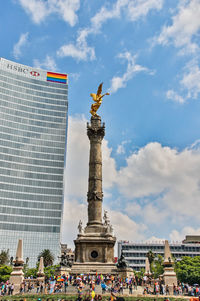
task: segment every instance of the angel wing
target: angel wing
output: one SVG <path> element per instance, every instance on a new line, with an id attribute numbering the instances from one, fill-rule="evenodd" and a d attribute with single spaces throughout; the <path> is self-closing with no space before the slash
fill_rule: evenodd
<path id="1" fill-rule="evenodd" d="M 101 94 L 102 90 L 103 82 L 99 85 L 97 92 L 97 96 L 99 96 Z"/>
<path id="2" fill-rule="evenodd" d="M 94 99 L 92 100 L 96 101 L 96 94 L 95 93 L 91 93 L 90 96 Z"/>

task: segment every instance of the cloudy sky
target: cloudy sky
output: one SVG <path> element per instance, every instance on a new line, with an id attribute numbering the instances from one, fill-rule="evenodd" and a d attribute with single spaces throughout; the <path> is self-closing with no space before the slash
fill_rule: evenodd
<path id="1" fill-rule="evenodd" d="M 100 82 L 104 81 L 104 92 L 109 91 L 112 95 L 105 97 L 99 113 L 106 124 L 106 135 L 103 144 L 103 163 L 104 209 L 108 210 L 117 238 L 133 241 L 164 239 L 182 240 L 185 234 L 200 234 L 199 222 L 200 202 L 200 51 L 200 0 L 51 0 L 1 0 L 0 21 L 0 56 L 26 65 L 69 74 L 69 116 L 67 157 L 65 175 L 65 195 L 63 225 L 63 241 L 73 247 L 73 240 L 77 234 L 77 226 L 80 218 L 87 223 L 87 204 L 86 200 L 87 188 L 89 144 L 86 134 L 86 124 L 90 117 L 89 110 L 92 102 L 89 93 L 95 92 Z"/>

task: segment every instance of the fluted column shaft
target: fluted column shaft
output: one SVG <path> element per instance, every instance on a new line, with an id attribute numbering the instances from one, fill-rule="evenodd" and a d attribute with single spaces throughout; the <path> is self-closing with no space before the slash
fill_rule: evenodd
<path id="1" fill-rule="evenodd" d="M 103 138 L 105 134 L 105 126 L 101 124 L 101 120 L 100 116 L 91 116 L 91 124 L 87 124 L 87 134 L 90 141 L 90 151 L 89 168 L 88 191 L 88 225 L 102 224 L 102 202 L 103 198 L 102 185 L 102 155 L 101 146 Z"/>

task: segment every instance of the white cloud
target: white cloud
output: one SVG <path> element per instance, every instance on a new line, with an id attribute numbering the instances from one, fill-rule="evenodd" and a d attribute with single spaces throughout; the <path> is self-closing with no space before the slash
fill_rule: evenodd
<path id="1" fill-rule="evenodd" d="M 122 196 L 129 200 L 134 200 L 146 197 L 145 204 L 141 200 L 142 213 L 145 219 L 152 223 L 159 222 L 165 222 L 165 219 L 170 218 L 172 223 L 185 223 L 192 217 L 193 221 L 199 217 L 193 213 L 196 211 L 198 212 L 200 208 L 199 196 L 200 192 L 199 184 L 200 180 L 200 153 L 199 149 L 197 150 L 186 149 L 180 152 L 175 149 L 172 149 L 168 147 L 163 147 L 158 143 L 149 143 L 138 151 L 127 158 L 127 165 L 119 170 L 117 181 L 118 186 Z"/>
<path id="2" fill-rule="evenodd" d="M 136 202 L 132 201 L 134 202 L 127 202 L 124 207 L 125 207 L 125 212 L 130 216 L 134 216 L 141 215 L 142 213 L 142 209 L 141 205 L 140 205 Z"/>
<path id="3" fill-rule="evenodd" d="M 78 227 L 79 220 L 82 220 L 83 224 L 83 226 L 85 226 L 87 222 L 87 203 L 78 201 L 77 200 L 76 198 L 69 198 L 65 195 L 64 210 L 63 214 L 62 233 L 62 241 L 63 243 L 67 243 L 70 247 L 74 249 L 74 245 L 73 240 L 77 238 L 78 231 L 77 227 Z"/>
<path id="4" fill-rule="evenodd" d="M 151 237 L 144 241 L 148 243 L 151 242 L 149 243 L 154 242 L 155 242 L 163 244 L 165 243 L 165 238 L 160 238 L 153 236 Z"/>
<path id="5" fill-rule="evenodd" d="M 88 176 L 89 152 L 89 142 L 88 138 L 86 134 L 86 125 L 87 121 L 84 116 L 77 116 L 73 117 L 69 116 L 68 133 L 66 164 L 66 172 L 65 185 L 66 189 L 65 193 L 75 198 L 79 198 L 83 197 L 86 201 L 87 192 Z"/>
<path id="6" fill-rule="evenodd" d="M 130 143 L 129 139 L 128 141 L 126 140 L 124 141 L 122 141 L 120 145 L 118 145 L 116 152 L 118 155 L 125 154 L 126 150 L 125 149 L 125 145 L 128 143 Z"/>
<path id="7" fill-rule="evenodd" d="M 41 63 L 38 59 L 34 59 L 33 64 L 35 68 L 39 68 L 53 71 L 58 71 L 58 69 L 55 61 L 51 56 L 47 55 L 45 59 Z"/>
<path id="8" fill-rule="evenodd" d="M 89 47 L 87 44 L 87 43 L 86 39 L 89 33 L 89 30 L 85 29 L 79 32 L 75 45 L 71 43 L 61 46 L 59 50 L 57 51 L 57 55 L 61 57 L 68 57 L 68 56 L 78 60 L 94 60 L 95 58 L 95 51 L 93 47 Z"/>
<path id="9" fill-rule="evenodd" d="M 118 240 L 143 240 L 145 237 L 146 226 L 144 224 L 140 223 L 137 224 L 134 220 L 127 216 L 127 215 L 115 210 L 110 210 L 109 213 L 111 220 L 111 224 L 113 225 L 114 231 L 115 234 Z"/>
<path id="10" fill-rule="evenodd" d="M 174 230 L 170 233 L 169 238 L 170 236 L 171 241 L 183 241 L 181 240 L 185 239 L 186 234 L 187 235 L 200 235 L 200 228 L 195 229 L 191 227 L 185 227 L 180 231 Z"/>
<path id="11" fill-rule="evenodd" d="M 198 96 L 200 92 L 200 69 L 197 63 L 196 62 L 194 63 L 192 62 L 188 64 L 187 69 L 187 70 L 184 74 L 182 80 L 181 79 L 180 83 L 183 87 L 187 89 L 188 92 L 187 97 L 188 98 L 192 98 L 196 99 Z"/>
<path id="12" fill-rule="evenodd" d="M 155 39 L 156 43 L 164 45 L 173 45 L 177 48 L 179 48 L 179 54 L 184 55 L 192 53 L 194 58 L 194 59 L 187 64 L 182 73 L 184 72 L 183 77 L 181 73 L 182 78 L 179 82 L 178 88 L 179 92 L 174 91 L 173 89 L 169 90 L 166 94 L 167 98 L 175 101 L 176 102 L 182 103 L 190 99 L 195 99 L 198 97 L 200 90 L 200 86 L 199 82 L 200 76 L 200 70 L 197 62 L 198 58 L 199 47 L 200 19 L 200 0 L 186 0 L 184 1 L 180 0 L 178 8 L 175 14 L 173 15 L 171 25 L 167 26 L 167 25 L 164 26 L 159 36 Z"/>
<path id="13" fill-rule="evenodd" d="M 123 144 L 119 144 L 121 145 L 118 145 L 116 153 L 119 154 L 124 154 L 125 153 L 125 149 Z"/>
<path id="14" fill-rule="evenodd" d="M 189 99 L 197 99 L 199 95 L 200 91 L 200 69 L 196 59 L 191 61 L 186 65 L 184 69 L 182 78 L 179 82 L 179 87 L 180 91 L 182 91 L 183 96 L 179 95 L 176 91 L 172 90 L 168 90 L 166 94 L 167 98 L 175 101 L 176 102 L 183 103 L 187 101 Z"/>
<path id="15" fill-rule="evenodd" d="M 162 8 L 163 0 L 117 0 L 109 9 L 107 5 L 106 6 L 102 6 L 95 16 L 91 18 L 91 23 L 90 27 L 85 28 L 79 31 L 77 38 L 75 43 L 69 43 L 62 46 L 60 48 L 57 52 L 57 55 L 63 57 L 68 56 L 78 60 L 94 60 L 96 56 L 95 55 L 95 48 L 88 46 L 87 37 L 92 34 L 96 34 L 100 32 L 102 25 L 107 21 L 114 18 L 120 18 L 123 11 L 126 16 L 126 18 L 132 21 L 136 21 L 138 19 L 147 15 L 150 11 L 154 9 L 158 10 Z"/>
<path id="16" fill-rule="evenodd" d="M 183 54 L 186 51 L 193 52 L 197 51 L 199 47 L 193 38 L 198 38 L 200 27 L 200 0 L 190 0 L 184 1 L 180 0 L 180 3 L 178 13 L 172 17 L 172 25 L 163 27 L 161 32 L 158 38 L 157 37 L 157 42 L 164 45 L 167 45 L 171 43 L 176 47 L 184 49 Z"/>
<path id="17" fill-rule="evenodd" d="M 81 74 L 79 73 L 73 72 L 75 73 L 69 73 L 70 80 L 71 79 L 75 80 L 73 81 L 78 81 L 78 79 L 79 79 Z"/>
<path id="18" fill-rule="evenodd" d="M 32 18 L 35 23 L 39 23 L 43 20 L 49 15 L 49 11 L 47 8 L 47 3 L 43 1 L 39 0 L 19 0 L 19 1 L 21 5 L 29 15 L 31 15 Z"/>
<path id="19" fill-rule="evenodd" d="M 37 24 L 38 24 L 45 20 L 49 15 L 53 14 L 57 14 L 66 22 L 73 26 L 76 24 L 78 19 L 76 13 L 79 10 L 80 6 L 80 0 L 48 0 L 44 1 L 40 0 L 19 0 L 20 4 L 31 17 L 33 21 Z"/>
<path id="20" fill-rule="evenodd" d="M 16 59 L 19 59 L 22 54 L 22 49 L 25 45 L 26 47 L 26 45 L 28 41 L 28 37 L 29 33 L 28 32 L 26 33 L 21 34 L 18 42 L 14 45 L 13 50 L 13 54 Z"/>
<path id="21" fill-rule="evenodd" d="M 118 56 L 119 58 L 127 60 L 128 64 L 127 63 L 127 68 L 125 72 L 121 77 L 117 76 L 113 77 L 111 81 L 111 87 L 109 88 L 109 92 L 112 93 L 118 92 L 117 91 L 118 89 L 126 87 L 127 82 L 134 76 L 134 74 L 141 72 L 148 72 L 149 74 L 153 74 L 153 71 L 151 71 L 147 68 L 143 66 L 136 64 L 136 60 L 137 56 L 135 55 L 131 55 L 131 53 L 127 51 L 128 52 L 122 53 L 121 52 Z"/>
<path id="22" fill-rule="evenodd" d="M 151 10 L 158 10 L 162 9 L 163 4 L 163 0 L 141 0 L 137 1 L 130 1 L 127 8 L 127 13 L 130 20 L 135 21 L 141 17 L 143 17 L 147 15 Z"/>
<path id="23" fill-rule="evenodd" d="M 163 0 L 117 0 L 112 6 L 110 9 L 105 6 L 102 7 L 99 11 L 91 20 L 92 26 L 96 29 L 94 30 L 99 30 L 106 21 L 110 19 L 119 18 L 123 15 L 121 14 L 124 13 L 127 19 L 133 21 L 135 21 L 142 17 L 146 16 L 152 9 L 159 10 L 161 9 L 163 4 Z"/>
<path id="24" fill-rule="evenodd" d="M 180 103 L 180 104 L 185 102 L 185 99 L 175 91 L 173 90 L 168 90 L 166 94 L 167 98 L 179 103 Z"/>

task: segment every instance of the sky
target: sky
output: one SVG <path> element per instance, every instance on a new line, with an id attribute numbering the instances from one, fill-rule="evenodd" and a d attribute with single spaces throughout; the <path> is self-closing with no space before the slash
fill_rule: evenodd
<path id="1" fill-rule="evenodd" d="M 90 118 L 90 107 L 92 103 L 91 93 L 95 93 L 99 84 L 103 82 L 103 92 L 109 92 L 110 96 L 105 97 L 98 112 L 106 126 L 106 134 L 102 145 L 103 161 L 103 188 L 104 194 L 103 209 L 107 209 L 117 240 L 141 241 L 167 239 L 181 242 L 186 234 L 200 234 L 199 218 L 200 206 L 200 117 L 200 0 L 33 0 L 1 0 L 0 21 L 0 56 L 19 63 L 51 71 L 69 74 L 69 95 L 67 151 L 65 173 L 65 188 L 62 241 L 73 248 L 73 241 L 77 235 L 77 228 L 80 218 L 86 226 L 87 218 L 87 198 L 89 147 L 89 141 L 86 134 L 86 125 Z"/>

